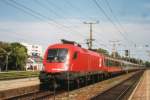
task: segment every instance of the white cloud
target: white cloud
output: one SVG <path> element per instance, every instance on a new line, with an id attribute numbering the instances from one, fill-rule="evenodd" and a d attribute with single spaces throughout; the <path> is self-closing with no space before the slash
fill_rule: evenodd
<path id="1" fill-rule="evenodd" d="M 4 40 L 5 38 L 6 42 L 8 40 L 14 40 L 18 41 L 15 39 L 25 38 L 25 40 L 41 43 L 46 43 L 50 42 L 51 43 L 58 42 L 59 39 L 64 38 L 70 39 L 73 40 L 75 39 L 81 42 L 84 35 L 80 35 L 86 33 L 80 30 L 83 30 L 83 28 L 77 27 L 75 28 L 74 26 L 70 27 L 68 27 L 69 25 L 65 27 L 60 26 L 60 27 L 57 26 L 53 24 L 49 24 L 45 22 L 1 22 L 0 25 L 0 36 L 1 34 L 0 40 Z M 78 31 L 79 33 L 75 32 Z M 62 23 L 64 23 L 63 21 Z M 66 21 L 67 23 L 67 20 Z"/>
<path id="2" fill-rule="evenodd" d="M 60 39 L 64 38 L 70 40 L 74 40 L 81 43 L 85 42 L 85 38 L 86 40 L 89 36 L 89 25 L 83 24 L 84 23 L 79 20 L 73 19 L 69 20 L 65 19 L 67 20 L 59 20 L 59 23 L 64 24 L 64 23 L 68 26 L 64 27 L 57 27 L 57 26 L 53 24 L 49 24 L 46 22 L 1 22 L 0 25 L 0 40 L 11 41 L 17 41 L 24 42 L 35 43 L 40 44 L 44 46 L 44 48 L 51 44 L 59 42 Z M 96 45 L 106 48 L 105 47 L 101 45 L 106 43 L 107 47 L 111 48 L 110 45 L 109 40 L 115 40 L 113 39 L 121 40 L 121 43 L 128 45 L 128 42 L 123 40 L 123 38 L 120 34 L 119 31 L 117 31 L 111 23 L 106 22 L 102 22 L 93 26 L 93 39 L 94 37 L 97 41 Z M 150 25 L 147 23 L 139 23 L 125 22 L 127 23 L 122 23 L 127 33 L 122 33 L 127 36 L 128 39 L 133 41 L 137 43 L 149 43 L 150 45 L 150 41 L 148 40 L 150 36 L 149 31 L 150 33 Z M 85 43 L 84 46 L 85 48 Z"/>

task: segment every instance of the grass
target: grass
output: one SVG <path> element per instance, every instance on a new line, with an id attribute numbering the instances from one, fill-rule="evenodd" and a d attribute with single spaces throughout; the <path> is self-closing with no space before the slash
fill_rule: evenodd
<path id="1" fill-rule="evenodd" d="M 10 71 L 6 72 L 0 72 L 0 80 L 5 80 L 16 79 L 23 78 L 34 77 L 38 77 L 39 73 L 38 71 Z"/>

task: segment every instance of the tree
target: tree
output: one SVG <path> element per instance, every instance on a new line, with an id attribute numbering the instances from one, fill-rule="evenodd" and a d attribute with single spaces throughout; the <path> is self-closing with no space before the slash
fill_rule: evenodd
<path id="1" fill-rule="evenodd" d="M 109 56 L 109 52 L 106 50 L 102 48 L 98 48 L 96 51 L 96 52 L 101 53 L 105 55 Z"/>
<path id="2" fill-rule="evenodd" d="M 10 47 L 11 47 L 9 43 L 1 42 L 0 43 L 0 70 L 4 70 L 8 68 L 6 68 L 8 64 L 8 60 L 7 57 L 8 59 L 8 54 L 11 50 Z"/>
<path id="3" fill-rule="evenodd" d="M 23 70 L 26 63 L 27 57 L 28 57 L 27 52 L 27 51 L 26 47 L 18 43 L 11 43 L 11 50 L 12 52 L 10 56 L 10 67 L 9 68 L 14 70 L 18 69 L 19 70 Z"/>
<path id="4" fill-rule="evenodd" d="M 0 42 L 0 70 L 7 70 L 7 68 L 10 70 L 17 70 L 15 69 L 23 70 L 26 63 L 27 57 L 28 57 L 27 52 L 27 51 L 26 47 L 18 43 L 10 43 Z"/>
<path id="5" fill-rule="evenodd" d="M 146 67 L 150 67 L 150 62 L 148 61 L 146 61 L 145 64 Z"/>

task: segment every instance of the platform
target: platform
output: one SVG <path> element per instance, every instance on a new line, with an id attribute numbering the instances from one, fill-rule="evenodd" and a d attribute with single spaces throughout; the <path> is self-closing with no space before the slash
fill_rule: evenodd
<path id="1" fill-rule="evenodd" d="M 0 81 L 0 91 L 2 91 L 12 89 L 18 88 L 25 87 L 33 85 L 37 85 L 40 84 L 39 80 L 36 76 L 36 78 L 26 78 L 22 79 L 8 80 Z"/>
<path id="2" fill-rule="evenodd" d="M 34 91 L 38 91 L 40 87 L 39 88 L 40 84 L 39 86 L 40 83 L 38 78 L 37 77 L 35 78 L 28 78 L 20 79 L 10 80 L 0 81 L 0 100 L 6 99 L 10 99 L 9 98 L 24 94 L 29 93 Z"/>
<path id="3" fill-rule="evenodd" d="M 131 95 L 129 99 L 130 100 L 150 100 L 150 69 L 148 70 L 146 70 L 143 75 L 143 76 L 135 89 Z"/>

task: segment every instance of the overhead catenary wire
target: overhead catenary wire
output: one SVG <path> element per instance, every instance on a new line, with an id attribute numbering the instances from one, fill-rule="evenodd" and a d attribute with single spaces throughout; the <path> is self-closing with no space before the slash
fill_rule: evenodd
<path id="1" fill-rule="evenodd" d="M 1 1 L 21 11 L 37 19 L 41 21 L 46 21 L 45 18 L 47 19 L 47 17 L 46 17 L 37 12 L 36 12 L 33 10 L 27 7 L 23 6 L 19 3 L 16 3 L 18 2 L 11 0 L 12 1 L 3 0 L 5 1 Z M 49 23 L 48 21 L 47 23 L 51 25 L 50 21 Z M 12 2 L 14 3 L 11 3 Z M 44 20 L 43 18 L 44 17 Z"/>
<path id="2" fill-rule="evenodd" d="M 43 21 L 43 19 L 41 17 L 37 16 L 30 12 L 29 12 L 22 8 L 15 5 L 11 3 L 6 0 L 2 0 L 4 1 L 0 1 L 2 2 L 17 9 L 22 11 L 22 12 L 31 16 L 41 21 Z"/>
<path id="3" fill-rule="evenodd" d="M 78 7 L 74 5 L 69 1 L 71 0 L 65 0 L 66 4 L 71 7 L 69 8 L 72 9 L 73 9 L 81 13 L 80 16 L 82 14 L 86 15 L 86 13 L 82 11 L 83 10 Z M 64 12 L 61 7 L 58 6 L 49 0 L 47 0 L 45 1 L 49 4 L 54 4 L 52 5 L 54 8 L 58 8 L 59 10 L 60 11 L 66 13 L 70 13 L 68 12 Z M 84 19 L 88 18 L 89 19 L 91 18 L 87 16 L 85 17 L 79 16 L 81 17 L 77 19 L 82 23 L 83 23 L 83 20 L 82 19 L 86 20 Z M 74 24 L 74 28 L 77 27 L 76 29 L 78 30 L 78 26 L 75 26 Z M 65 16 L 62 17 L 67 18 Z M 60 17 L 60 14 L 59 15 Z M 81 35 L 82 35 L 82 34 L 81 33 Z"/>
<path id="4" fill-rule="evenodd" d="M 101 11 L 107 19 L 116 29 L 123 38 L 128 41 L 128 38 L 125 36 L 124 35 L 120 30 L 118 27 L 113 21 L 106 13 L 105 11 L 100 5 L 97 1 L 98 0 L 93 0 L 94 4 L 96 5 L 100 12 Z"/>
<path id="5" fill-rule="evenodd" d="M 82 11 L 81 10 L 80 8 L 73 5 L 69 0 L 65 0 L 69 5 L 78 11 Z M 96 33 L 95 35 L 99 38 L 100 38 L 100 41 L 103 41 L 104 42 L 102 38 L 101 39 L 99 35 L 98 37 Z M 84 13 L 86 16 L 86 13 L 85 12 L 81 12 Z M 90 16 L 89 19 L 91 19 Z M 86 17 L 88 17 L 87 15 Z M 87 11 L 87 10 L 86 9 L 86 11 Z M 89 15 L 90 15 L 90 14 L 89 13 Z"/>
<path id="6" fill-rule="evenodd" d="M 77 11 L 82 13 L 83 14 L 84 13 L 85 16 L 87 13 L 83 12 L 81 12 L 83 10 L 81 9 L 78 7 L 77 7 L 70 2 L 70 0 L 65 0 L 66 4 L 67 4 L 72 8 L 75 10 L 77 10 Z M 59 9 L 59 11 L 63 12 L 62 8 L 58 6 L 54 3 L 49 0 L 46 0 L 46 1 L 49 5 L 52 4 L 54 4 L 50 6 L 54 6 L 52 7 L 57 8 Z M 81 19 L 85 19 L 83 18 L 79 19 L 77 19 L 81 21 L 79 22 L 83 22 Z M 86 16 L 86 18 L 91 19 L 89 16 Z M 87 10 L 86 9 L 86 11 L 87 11 Z M 90 15 L 90 14 L 89 13 L 89 15 Z"/>
<path id="7" fill-rule="evenodd" d="M 104 47 L 109 50 L 111 49 L 107 47 L 109 46 L 103 43 L 100 43 L 100 41 L 96 40 L 98 42 L 95 42 L 95 44 L 100 45 Z"/>
<path id="8" fill-rule="evenodd" d="M 76 7 L 68 0 L 66 0 L 66 1 L 70 6 L 79 11 L 81 11 L 81 9 L 77 7 Z M 104 40 L 98 36 L 96 37 L 100 38 L 101 42 L 102 41 Z M 85 15 L 85 12 L 81 12 L 84 13 Z M 96 33 L 96 35 L 97 35 L 97 34 Z M 99 41 L 98 40 L 98 42 L 99 42 Z M 97 42 L 97 44 L 98 44 L 98 43 Z M 105 46 L 106 48 L 106 45 Z"/>
<path id="9" fill-rule="evenodd" d="M 119 33 L 124 39 L 125 40 L 128 42 L 133 44 L 134 46 L 135 44 L 135 43 L 122 33 L 118 27 L 117 24 L 114 23 L 112 19 L 108 16 L 104 9 L 102 8 L 98 2 L 99 1 L 94 0 L 93 1 L 100 11 L 104 14 L 108 21 L 110 21 L 110 24 L 111 22 L 113 26 L 117 29 Z M 108 2 L 109 1 L 105 1 L 108 6 L 108 7 L 110 11 L 113 15 L 114 18 L 119 25 L 121 29 L 122 27 L 122 30 L 125 32 L 123 33 L 127 33 L 122 25 L 117 18 L 113 13 L 113 11 L 110 6 Z"/>
<path id="10" fill-rule="evenodd" d="M 39 21 L 44 21 L 41 17 L 37 16 L 30 12 L 29 12 L 22 8 L 15 5 L 11 3 L 6 0 L 1 1 L 10 6 L 11 6 L 16 9 L 20 10 L 24 13 L 31 16 L 36 19 L 41 20 Z M 24 39 L 23 37 L 21 38 L 16 35 L 18 40 L 18 38 L 25 40 Z M 47 22 L 47 23 L 51 25 L 51 23 Z M 15 33 L 15 34 L 17 33 L 13 32 L 11 33 Z"/>
<path id="11" fill-rule="evenodd" d="M 109 0 L 104 0 L 106 3 L 108 7 L 108 8 L 112 14 L 112 15 L 116 21 L 119 25 L 120 27 L 124 32 L 125 33 L 127 33 L 127 32 L 123 26 L 120 22 L 117 17 L 114 13 L 108 1 Z M 128 37 L 127 39 L 129 42 L 130 40 L 130 44 L 131 42 L 135 47 L 136 43 L 132 40 L 131 41 Z M 126 34 L 126 35 L 127 35 L 128 34 Z"/>
<path id="12" fill-rule="evenodd" d="M 83 14 L 85 15 L 85 17 L 80 16 L 81 19 L 89 18 L 87 19 L 91 20 L 91 17 L 89 16 L 87 16 L 87 14 L 90 15 L 88 11 L 87 13 L 88 10 L 87 10 L 83 12 L 82 9 L 74 5 L 69 1 L 71 0 L 65 0 L 66 3 L 75 10 L 77 10 L 77 11 L 82 13 L 79 15 Z"/>
<path id="13" fill-rule="evenodd" d="M 6 0 L 2 2 L 5 2 L 7 4 L 19 10 L 23 11 L 25 13 L 32 16 L 33 17 L 39 20 L 41 20 L 42 21 L 44 20 L 47 21 L 47 23 L 51 25 L 51 23 L 50 22 L 53 22 L 55 24 L 65 28 L 64 27 L 68 29 L 68 27 L 60 25 L 58 22 L 55 21 L 55 20 L 51 19 L 48 17 L 47 16 L 43 15 L 42 14 L 30 8 L 25 6 L 25 5 L 21 4 L 14 0 L 8 1 Z M 57 13 L 54 13 L 57 14 L 57 16 L 59 15 Z M 79 34 L 83 36 L 83 34 Z M 49 20 L 50 22 L 48 22 Z M 48 21 L 47 20 L 48 19 Z M 61 29 L 63 29 L 61 28 Z M 44 6 L 44 5 L 43 5 Z M 48 9 L 49 10 L 49 9 Z M 54 11 L 53 11 L 54 12 Z"/>
<path id="14" fill-rule="evenodd" d="M 81 11 L 81 9 L 80 8 L 75 6 L 68 0 L 65 1 L 70 5 L 70 6 L 79 11 Z M 85 12 L 81 12 L 84 13 L 85 15 Z M 90 19 L 90 18 L 89 17 L 89 19 Z M 99 36 L 98 35 L 98 37 L 99 37 Z M 102 39 L 101 38 L 101 40 L 102 40 Z"/>
<path id="15" fill-rule="evenodd" d="M 57 24 L 57 22 L 54 20 L 46 16 L 42 15 L 41 13 L 38 12 L 33 10 L 33 9 L 29 8 L 13 0 L 9 2 L 13 2 L 14 4 L 17 4 L 12 6 L 15 6 L 15 8 L 23 10 L 25 12 L 28 14 L 32 15 L 33 16 L 41 20 L 44 20 L 42 18 L 50 20 L 55 23 L 55 24 L 60 25 L 60 24 Z M 66 27 L 68 29 L 69 28 L 63 25 L 63 27 Z M 16 5 L 19 5 L 19 7 L 17 6 Z M 58 15 L 57 13 L 54 13 Z M 28 11 L 30 11 L 29 13 Z M 26 10 L 28 10 L 26 11 Z M 37 16 L 37 15 L 39 15 Z M 6 2 L 6 1 L 5 2 Z M 37 1 L 36 1 L 37 2 Z M 7 3 L 8 3 L 8 2 Z M 10 3 L 9 3 L 10 4 Z M 12 4 L 11 5 L 12 5 Z M 53 11 L 54 12 L 54 11 Z M 62 26 L 62 25 L 61 25 Z"/>
<path id="16" fill-rule="evenodd" d="M 31 9 L 32 12 L 30 12 L 30 10 L 29 10 L 30 8 L 29 9 L 25 9 L 29 7 L 23 6 L 24 8 L 21 7 L 21 5 L 19 6 L 16 4 L 16 5 L 13 4 L 11 3 L 6 1 L 7 2 L 6 4 L 8 4 L 13 7 L 15 6 L 16 9 L 27 12 L 26 14 L 31 15 L 32 14 L 35 18 L 40 19 L 41 21 L 45 20 L 46 21 L 47 19 L 42 17 L 42 16 L 38 16 L 37 14 L 40 14 L 41 15 L 40 13 L 37 12 L 37 13 L 34 13 L 34 10 Z M 80 37 L 83 36 L 84 37 L 86 36 L 80 33 L 80 35 L 77 35 L 77 37 Z M 78 32 L 74 31 L 71 30 L 71 29 L 67 28 L 67 30 L 69 30 L 75 33 L 75 32 L 78 33 Z M 51 25 L 51 23 L 47 22 L 48 24 Z M 62 29 L 63 26 L 60 28 L 58 28 L 64 30 L 64 29 Z M 58 23 L 53 22 L 57 25 Z M 71 35 L 71 34 L 68 34 L 68 35 Z M 50 21 L 50 18 L 49 21 Z M 44 16 L 44 15 L 43 16 Z M 65 27 L 66 28 L 66 27 Z"/>
<path id="17" fill-rule="evenodd" d="M 72 33 L 73 32 L 69 27 L 59 23 L 53 19 L 44 15 L 41 14 L 41 13 L 34 10 L 30 8 L 25 6 L 25 5 L 22 4 L 17 2 L 18 1 L 13 0 L 5 1 L 7 0 L 3 1 L 1 2 L 3 2 L 13 7 L 14 7 L 19 10 L 23 11 L 25 13 L 26 11 L 26 14 L 33 16 L 43 21 L 43 20 L 47 21 L 48 19 L 48 22 L 47 23 L 51 25 L 53 25 L 51 24 L 54 23 L 55 25 L 55 26 L 62 30 L 66 30 L 65 29 L 69 31 L 69 29 Z M 52 22 L 52 23 L 49 23 L 51 22 Z"/>
<path id="18" fill-rule="evenodd" d="M 39 6 L 52 13 L 57 17 L 67 19 L 65 18 L 67 17 L 63 16 L 57 12 L 53 9 L 49 7 L 45 6 L 47 5 L 37 0 L 34 0 L 35 3 L 39 5 Z M 84 34 L 80 34 L 82 33 L 76 30 L 79 30 L 75 27 L 72 28 L 75 28 L 71 30 L 77 33 L 78 33 L 84 37 L 86 36 Z M 51 2 L 47 0 L 46 0 L 49 4 Z M 68 20 L 67 22 L 69 22 Z M 70 28 L 69 26 L 68 28 Z M 53 7 L 54 7 L 54 6 L 53 5 Z M 61 9 L 60 8 L 60 10 L 61 10 Z M 81 22 L 82 22 L 82 21 L 81 20 Z"/>
<path id="19" fill-rule="evenodd" d="M 38 12 L 22 4 L 17 2 L 18 1 L 12 0 L 9 1 L 11 2 L 29 11 L 34 14 L 39 16 L 52 22 L 58 25 L 59 26 L 66 27 L 66 26 L 58 24 L 59 23 L 49 17 L 46 16 L 41 14 L 41 13 Z"/>
<path id="20" fill-rule="evenodd" d="M 31 16 L 41 21 L 45 21 L 50 25 L 51 25 L 53 24 L 49 22 L 53 22 L 56 26 L 57 27 L 62 30 L 65 30 L 63 29 L 61 28 L 66 28 L 67 30 L 71 30 L 70 31 L 75 33 L 75 31 L 73 31 L 67 27 L 63 25 L 60 24 L 54 20 L 44 15 L 43 15 L 40 13 L 30 8 L 25 6 L 26 5 L 21 4 L 14 0 L 9 0 L 11 1 L 7 0 L 4 1 L 1 1 L 8 5 L 13 7 L 18 10 L 22 11 L 22 12 Z M 76 36 L 86 36 L 82 34 L 78 35 Z M 70 34 L 69 34 L 67 35 L 72 35 Z"/>
<path id="21" fill-rule="evenodd" d="M 52 12 L 55 16 L 59 17 L 61 16 L 57 13 L 55 12 L 57 11 L 55 11 L 49 7 L 48 7 L 43 3 L 37 0 L 33 0 L 34 2 L 35 3 L 44 9 L 50 12 L 51 14 Z M 45 0 L 47 1 L 49 0 Z"/>
<path id="22" fill-rule="evenodd" d="M 125 33 L 127 33 L 127 32 L 123 26 L 120 22 L 117 17 L 114 13 L 108 1 L 109 0 L 104 0 L 106 3 L 108 7 L 108 8 L 112 14 L 112 15 L 120 27 L 124 32 Z M 137 44 L 135 43 L 131 40 L 127 38 L 125 38 L 133 44 Z M 128 34 L 126 34 L 126 35 L 127 35 Z"/>
<path id="23" fill-rule="evenodd" d="M 77 32 L 78 30 L 73 31 L 74 29 L 74 28 L 72 29 L 65 24 L 65 25 L 52 18 L 51 17 L 51 16 L 44 15 L 39 11 L 32 9 L 21 2 L 21 4 L 19 1 L 15 0 L 1 0 L 1 2 L 3 2 L 8 5 L 13 7 L 21 11 L 26 14 L 31 16 L 41 21 L 45 21 L 50 25 L 56 25 L 58 29 L 58 26 L 60 30 L 65 30 L 66 32 L 66 30 L 70 32 L 75 32 L 80 33 L 82 32 Z M 120 23 L 118 19 L 115 15 L 112 8 L 111 7 L 111 6 L 108 1 L 109 0 L 104 0 L 106 3 L 108 7 L 108 8 L 112 14 L 112 15 L 110 18 L 106 12 L 105 9 L 103 9 L 100 5 L 100 1 L 96 0 L 91 1 L 97 2 L 97 4 L 95 3 L 97 6 L 98 8 L 98 4 L 102 9 L 101 10 L 107 19 L 109 19 L 109 20 L 119 32 L 123 38 L 129 42 L 129 41 L 134 44 L 135 44 L 134 41 L 133 41 L 128 38 L 127 38 L 126 34 L 123 34 L 122 31 L 124 31 L 124 33 L 127 33 L 125 29 L 121 23 Z M 51 6 L 54 6 L 55 8 L 59 7 L 57 8 L 61 10 L 57 10 L 60 12 L 64 11 L 58 6 L 50 5 L 50 9 L 49 6 L 45 6 L 45 8 L 44 8 L 43 1 L 40 5 L 40 3 L 39 4 L 42 8 L 42 5 L 44 9 L 46 9 L 53 13 L 55 16 L 60 17 L 62 16 L 62 15 L 56 11 L 54 10 L 56 9 L 51 9 Z M 71 10 L 73 8 L 78 11 L 80 12 L 78 13 L 85 13 L 80 11 L 83 10 L 83 9 L 80 10 L 80 7 L 73 4 L 71 1 L 67 0 L 67 2 L 69 1 L 70 3 L 66 3 L 72 7 L 72 8 L 68 10 Z M 115 19 L 117 23 L 113 23 L 115 22 L 113 21 L 111 17 L 115 18 L 113 19 Z M 45 0 L 44 2 L 51 2 L 51 0 Z M 85 34 L 80 34 L 79 37 L 83 36 Z M 39 1 L 34 0 L 35 2 L 42 2 L 39 0 Z M 16 2 L 20 4 L 22 5 L 19 5 L 13 2 Z M 98 38 L 100 38 L 96 35 L 98 34 L 95 34 L 97 39 Z M 118 26 L 120 26 L 120 28 L 123 30 L 120 30 Z M 90 18 L 90 14 L 89 16 L 85 16 Z M 26 7 L 21 6 L 23 5 Z M 87 10 L 86 10 L 87 12 L 89 11 Z M 63 17 L 67 17 L 65 16 L 63 16 Z M 118 23 L 118 25 L 116 24 Z M 27 9 L 28 8 L 30 9 Z M 100 11 L 100 8 L 99 9 Z M 101 42 L 101 39 L 100 40 Z"/>

